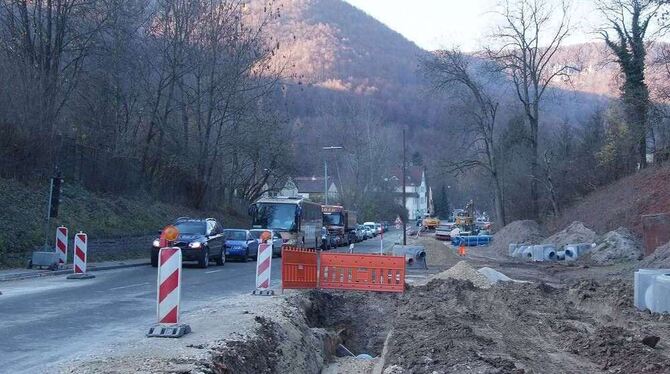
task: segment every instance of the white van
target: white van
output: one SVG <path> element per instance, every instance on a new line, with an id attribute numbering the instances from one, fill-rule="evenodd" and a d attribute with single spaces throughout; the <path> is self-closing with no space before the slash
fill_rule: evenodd
<path id="1" fill-rule="evenodd" d="M 370 230 L 373 236 L 377 236 L 378 234 L 377 228 L 375 223 L 373 222 L 365 222 L 363 225 Z"/>

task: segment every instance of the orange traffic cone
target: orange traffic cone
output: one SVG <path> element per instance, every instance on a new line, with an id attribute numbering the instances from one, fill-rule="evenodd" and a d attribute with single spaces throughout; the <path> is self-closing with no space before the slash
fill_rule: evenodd
<path id="1" fill-rule="evenodd" d="M 466 251 L 465 246 L 462 242 L 461 245 L 459 247 L 458 252 L 459 256 L 464 256 L 466 255 Z"/>

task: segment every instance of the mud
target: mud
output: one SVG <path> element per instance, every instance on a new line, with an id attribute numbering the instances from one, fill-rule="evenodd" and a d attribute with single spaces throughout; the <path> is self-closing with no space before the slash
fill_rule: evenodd
<path id="1" fill-rule="evenodd" d="M 670 371 L 667 342 L 662 341 L 654 350 L 641 342 L 647 335 L 668 336 L 670 325 L 664 318 L 660 321 L 632 308 L 631 287 L 620 281 L 604 284 L 593 281 L 580 282 L 564 288 L 555 288 L 542 283 L 532 284 L 506 283 L 495 285 L 489 289 L 479 289 L 466 280 L 432 280 L 427 285 L 412 288 L 401 301 L 386 361 L 387 366 L 396 365 L 408 373 L 616 373 L 649 372 L 658 373 Z"/>

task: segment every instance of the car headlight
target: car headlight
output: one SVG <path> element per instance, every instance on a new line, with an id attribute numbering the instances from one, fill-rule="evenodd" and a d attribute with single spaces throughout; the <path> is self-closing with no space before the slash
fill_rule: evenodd
<path id="1" fill-rule="evenodd" d="M 202 243 L 200 242 L 190 242 L 188 246 L 193 249 L 197 249 L 202 247 Z"/>
<path id="2" fill-rule="evenodd" d="M 159 239 L 155 239 L 152 244 L 154 248 L 159 248 L 160 246 L 160 241 Z"/>

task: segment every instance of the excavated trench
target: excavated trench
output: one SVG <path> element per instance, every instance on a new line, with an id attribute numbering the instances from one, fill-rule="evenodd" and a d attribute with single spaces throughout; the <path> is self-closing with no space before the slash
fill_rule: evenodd
<path id="1" fill-rule="evenodd" d="M 369 293 L 358 292 L 354 293 L 337 293 L 313 291 L 305 295 L 310 302 L 305 309 L 305 313 L 309 326 L 313 328 L 323 328 L 336 334 L 340 341 L 339 343 L 354 355 L 365 354 L 376 357 L 381 355 L 385 341 L 394 321 L 398 298 L 397 294 Z M 340 349 L 335 352 L 336 356 L 350 355 Z"/>
<path id="2" fill-rule="evenodd" d="M 335 292 L 311 291 L 294 295 L 288 298 L 282 313 L 285 318 L 277 321 L 256 316 L 257 327 L 254 335 L 227 342 L 220 347 L 211 349 L 211 360 L 202 364 L 202 371 L 208 373 L 319 373 L 338 357 L 365 354 L 375 357 L 381 356 L 384 349 L 385 342 L 393 324 L 400 295 L 391 294 L 356 292 Z"/>

